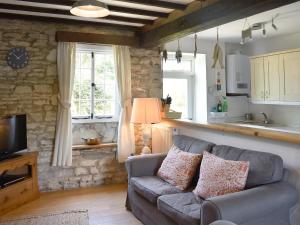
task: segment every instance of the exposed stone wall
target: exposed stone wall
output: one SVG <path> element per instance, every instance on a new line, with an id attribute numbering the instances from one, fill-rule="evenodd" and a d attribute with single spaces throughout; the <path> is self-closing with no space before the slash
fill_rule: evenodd
<path id="1" fill-rule="evenodd" d="M 148 50 L 143 49 L 131 48 L 131 53 L 132 87 L 132 94 L 133 98 L 140 97 L 153 97 L 162 98 L 162 80 L 161 63 L 161 59 L 158 48 L 152 49 L 146 49 Z M 143 130 L 141 125 L 135 125 L 135 133 L 136 149 L 136 153 L 140 153 L 142 148 L 143 148 L 142 133 Z"/>
<path id="2" fill-rule="evenodd" d="M 75 26 L 52 23 L 28 22 L 28 21 L 0 19 L 0 116 L 11 114 L 22 114 L 24 113 L 28 115 L 28 147 L 30 151 L 39 151 L 38 169 L 40 189 L 43 191 L 97 185 L 104 183 L 124 182 L 126 179 L 124 164 L 119 164 L 115 159 L 115 149 L 111 149 L 90 151 L 73 151 L 74 166 L 66 168 L 55 168 L 50 166 L 53 152 L 54 144 L 57 109 L 58 80 L 57 76 L 56 53 L 57 44 L 55 41 L 55 34 L 57 30 L 64 30 L 111 34 L 119 34 L 119 31 L 111 30 L 105 27 L 99 28 L 84 26 Z M 132 49 L 131 53 L 133 61 L 132 72 L 133 82 L 132 86 L 134 97 L 139 97 L 154 96 L 154 93 L 158 93 L 161 86 L 158 75 L 160 70 L 159 62 L 155 58 L 158 53 L 156 50 Z M 6 60 L 6 56 L 9 49 L 18 46 L 26 47 L 30 55 L 30 61 L 28 66 L 23 69 L 18 70 L 14 70 L 7 66 Z M 91 127 L 105 136 L 107 139 L 116 140 L 117 133 L 116 124 L 104 124 Z M 131 35 L 131 32 L 124 31 L 121 35 Z M 84 127 L 92 125 L 77 125 Z M 140 62 L 143 66 L 138 66 Z"/>

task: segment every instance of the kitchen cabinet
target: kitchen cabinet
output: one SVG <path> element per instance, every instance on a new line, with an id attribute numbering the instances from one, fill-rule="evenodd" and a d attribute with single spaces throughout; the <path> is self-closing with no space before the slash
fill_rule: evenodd
<path id="1" fill-rule="evenodd" d="M 278 52 L 259 56 L 251 57 L 251 97 L 253 103 L 264 104 L 277 104 L 296 105 L 300 105 L 300 49 L 282 52 Z"/>
<path id="2" fill-rule="evenodd" d="M 263 57 L 256 58 L 252 59 L 251 60 L 251 97 L 253 101 L 264 101 L 265 99 L 265 88 L 264 69 L 264 61 Z"/>
<path id="3" fill-rule="evenodd" d="M 280 97 L 282 101 L 289 102 L 300 102 L 300 51 L 296 51 L 298 52 L 293 52 L 282 54 L 280 56 L 280 85 L 281 83 L 280 92 Z"/>
<path id="4" fill-rule="evenodd" d="M 264 69 L 265 89 L 265 100 L 268 101 L 280 101 L 280 84 L 279 65 L 279 55 L 272 55 L 274 56 L 270 56 L 264 57 Z"/>

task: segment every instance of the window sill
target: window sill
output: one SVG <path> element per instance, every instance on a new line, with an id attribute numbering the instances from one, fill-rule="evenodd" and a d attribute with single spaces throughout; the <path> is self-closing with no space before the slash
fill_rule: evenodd
<path id="1" fill-rule="evenodd" d="M 72 148 L 74 150 L 85 150 L 96 149 L 111 148 L 115 148 L 117 147 L 117 143 L 101 143 L 103 144 L 93 145 L 73 145 Z"/>
<path id="2" fill-rule="evenodd" d="M 110 122 L 115 123 L 119 122 L 117 118 L 105 118 L 101 119 L 72 119 L 72 124 L 81 124 L 96 123 L 108 123 Z"/>

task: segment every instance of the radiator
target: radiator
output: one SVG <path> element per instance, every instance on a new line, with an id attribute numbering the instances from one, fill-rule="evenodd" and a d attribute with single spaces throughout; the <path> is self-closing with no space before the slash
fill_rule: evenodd
<path id="1" fill-rule="evenodd" d="M 152 153 L 167 153 L 169 150 L 173 142 L 172 137 L 173 133 L 173 129 L 172 127 L 168 127 L 164 125 L 160 124 L 155 124 L 153 125 L 152 126 Z"/>

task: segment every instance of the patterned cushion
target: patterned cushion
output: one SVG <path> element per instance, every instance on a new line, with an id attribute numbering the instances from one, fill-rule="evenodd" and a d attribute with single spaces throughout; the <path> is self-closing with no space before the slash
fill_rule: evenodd
<path id="1" fill-rule="evenodd" d="M 164 160 L 159 170 L 157 175 L 162 179 L 175 186 L 181 190 L 185 190 L 191 182 L 194 176 L 202 158 L 202 155 L 192 153 L 184 152 L 174 145 L 173 145 L 170 150 L 167 156 Z"/>
<path id="2" fill-rule="evenodd" d="M 204 198 L 208 198 L 212 197 L 226 194 L 240 191 L 244 189 L 245 187 L 249 169 L 249 162 L 241 161 L 235 161 L 225 160 L 207 152 L 204 152 L 200 170 L 200 175 L 198 183 L 194 191 L 192 191 L 196 194 Z"/>

